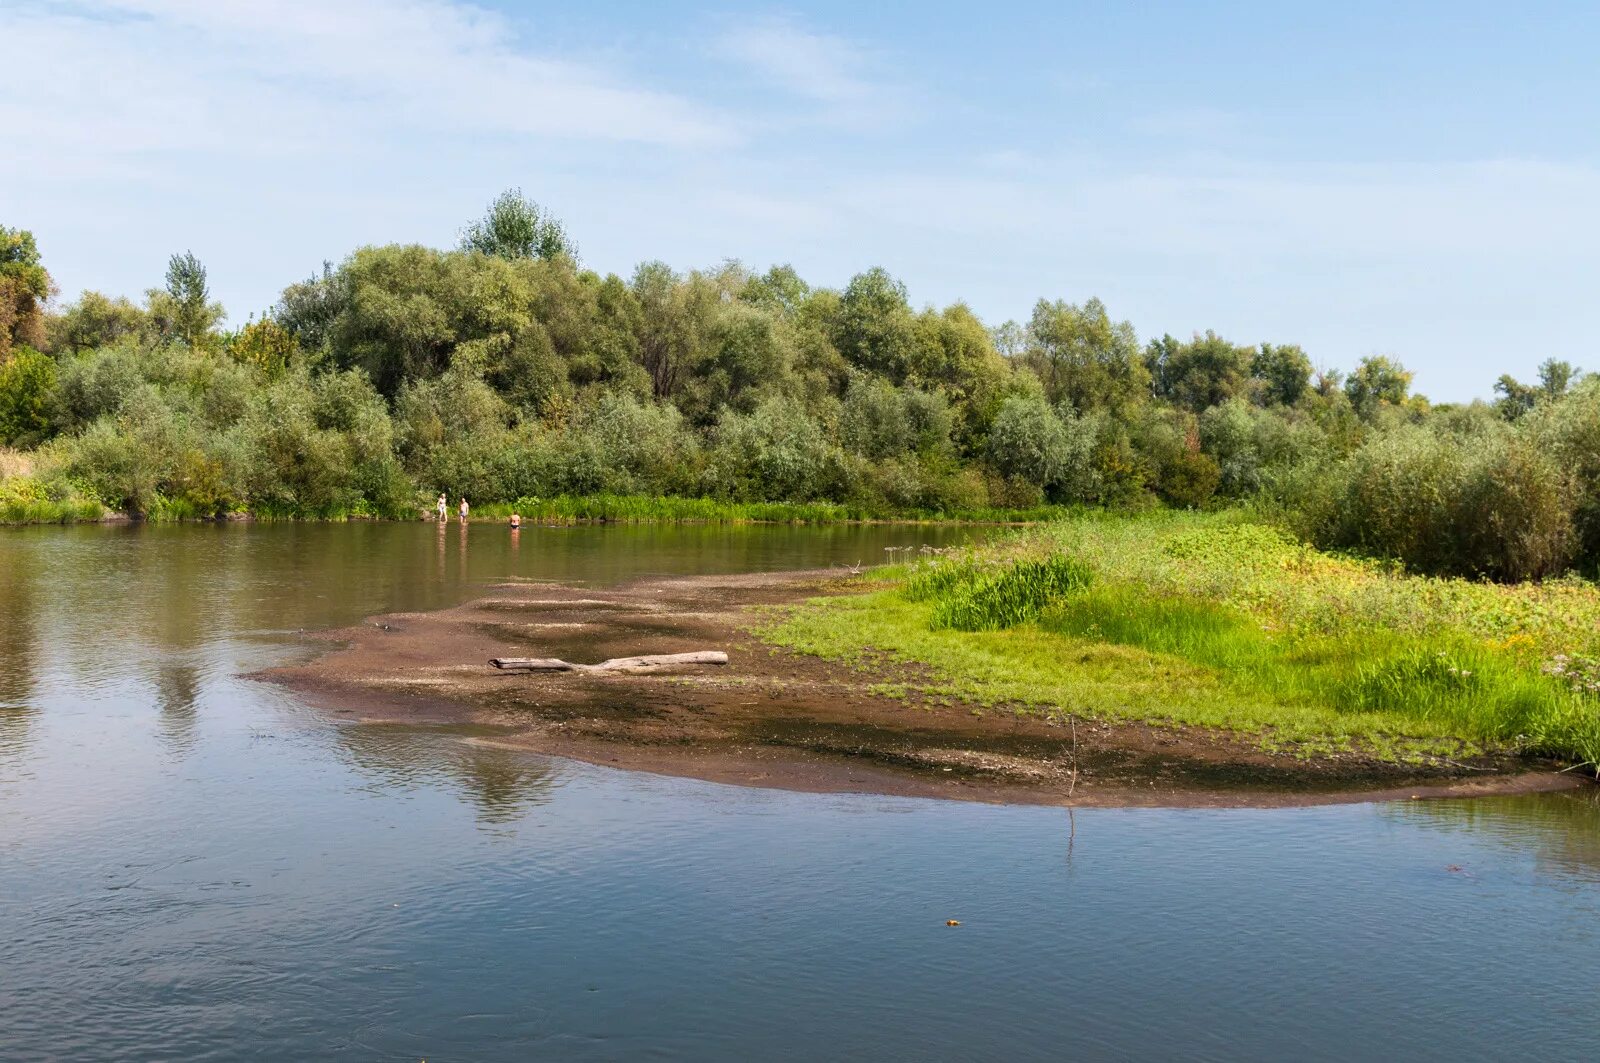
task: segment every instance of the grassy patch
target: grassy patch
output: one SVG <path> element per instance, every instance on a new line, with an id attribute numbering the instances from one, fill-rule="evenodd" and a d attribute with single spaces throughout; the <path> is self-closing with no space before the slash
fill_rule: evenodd
<path id="1" fill-rule="evenodd" d="M 1354 747 L 1390 759 L 1491 749 L 1536 752 L 1590 765 L 1600 759 L 1600 699 L 1586 663 L 1600 657 L 1600 590 L 1577 581 L 1510 587 L 1406 576 L 1388 567 L 1318 553 L 1269 528 L 1230 515 L 1165 515 L 1139 518 L 1079 517 L 897 570 L 894 587 L 864 596 L 815 600 L 765 625 L 765 638 L 802 651 L 839 659 L 873 653 L 928 665 L 945 686 L 982 705 L 1013 704 L 1036 712 L 1219 728 L 1254 736 L 1261 745 L 1311 754 Z"/>
<path id="2" fill-rule="evenodd" d="M 1061 506 L 1021 510 L 985 508 L 944 511 L 895 510 L 828 502 L 737 502 L 714 499 L 665 496 L 599 494 L 595 495 L 522 498 L 510 503 L 491 503 L 473 508 L 473 518 L 504 519 L 517 512 L 525 521 L 544 523 L 686 523 L 731 524 L 747 523 L 824 524 L 895 520 L 900 521 L 1016 523 L 1058 519 L 1068 511 Z"/>
<path id="3" fill-rule="evenodd" d="M 105 508 L 96 501 L 83 497 L 80 493 L 49 487 L 31 476 L 18 475 L 0 479 L 0 524 L 35 524 L 68 523 L 102 520 L 106 513 Z"/>

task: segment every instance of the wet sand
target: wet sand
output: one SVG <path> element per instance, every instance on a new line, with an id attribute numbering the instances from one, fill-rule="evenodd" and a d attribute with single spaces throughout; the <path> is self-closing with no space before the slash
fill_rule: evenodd
<path id="1" fill-rule="evenodd" d="M 751 633 L 753 607 L 780 605 L 844 589 L 839 572 L 790 573 L 651 579 L 605 590 L 529 581 L 497 585 L 482 599 L 439 612 L 390 614 L 316 636 L 331 643 L 328 652 L 308 662 L 259 673 L 341 717 L 363 721 L 467 724 L 494 729 L 496 743 L 611 766 L 737 784 L 819 792 L 864 792 L 996 802 L 1088 806 L 1274 806 L 1553 790 L 1587 785 L 1583 777 L 1517 758 L 1446 762 L 1418 768 L 1347 753 L 1307 760 L 1261 751 L 1247 740 L 1211 731 L 1081 719 L 1062 725 L 1029 713 L 923 700 L 914 693 L 923 668 L 890 662 L 856 667 L 770 648 Z M 494 657 L 555 657 L 586 664 L 621 656 L 726 649 L 730 665 L 645 675 L 503 672 L 486 663 Z M 905 700 L 872 693 L 876 683 L 911 684 Z"/>

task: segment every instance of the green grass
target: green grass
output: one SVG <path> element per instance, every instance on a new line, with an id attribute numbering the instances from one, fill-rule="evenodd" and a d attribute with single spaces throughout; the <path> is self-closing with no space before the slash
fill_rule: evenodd
<path id="1" fill-rule="evenodd" d="M 814 600 L 763 625 L 766 639 L 806 652 L 846 660 L 886 656 L 931 668 L 935 684 L 973 702 L 1030 712 L 1216 728 L 1250 735 L 1261 745 L 1314 755 L 1348 748 L 1392 758 L 1494 751 L 1533 752 L 1591 765 L 1600 760 L 1600 663 L 1600 590 L 1578 582 L 1510 587 L 1405 577 L 1391 568 L 1311 551 L 1273 529 L 1232 516 L 1168 514 L 1142 517 L 1080 517 L 886 573 L 893 586 L 864 596 Z"/>
<path id="2" fill-rule="evenodd" d="M 473 520 L 506 520 L 514 512 L 531 523 L 682 523 L 737 524 L 748 523 L 825 524 L 884 521 L 964 522 L 973 523 L 1022 523 L 1059 518 L 1069 511 L 1061 507 L 1042 507 L 1027 510 L 977 509 L 950 511 L 885 511 L 863 506 L 825 502 L 734 502 L 705 498 L 601 494 L 588 496 L 558 496 L 472 506 Z"/>
<path id="3" fill-rule="evenodd" d="M 32 476 L 20 475 L 0 479 L 0 524 L 58 524 L 104 520 L 107 511 L 102 505 L 75 492 L 52 491 Z"/>
<path id="4" fill-rule="evenodd" d="M 982 508 L 945 511 L 886 511 L 864 506 L 824 502 L 734 502 L 705 498 L 600 494 L 588 496 L 559 496 L 472 505 L 472 521 L 506 521 L 514 512 L 530 523 L 567 524 L 600 522 L 638 524 L 669 523 L 737 524 L 760 523 L 816 525 L 873 522 L 983 523 L 1028 523 L 1062 518 L 1072 510 L 1051 506 L 1023 509 Z M 0 524 L 51 523 L 100 520 L 115 514 L 108 507 L 76 495 L 70 501 L 52 501 L 44 487 L 31 477 L 0 478 Z M 432 510 L 419 499 L 417 506 L 383 511 L 365 504 L 327 508 L 253 506 L 248 512 L 253 519 L 335 521 L 355 519 L 412 519 Z M 143 518 L 154 522 L 212 519 L 213 514 L 182 499 L 158 498 Z M 448 511 L 454 520 L 455 500 Z"/>

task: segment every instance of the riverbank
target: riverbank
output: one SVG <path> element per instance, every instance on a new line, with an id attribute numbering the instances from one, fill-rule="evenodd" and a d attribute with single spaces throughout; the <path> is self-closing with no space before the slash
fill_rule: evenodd
<path id="1" fill-rule="evenodd" d="M 559 525 L 593 523 L 655 524 L 779 524 L 922 523 L 1021 524 L 1057 519 L 1078 511 L 1070 507 L 1046 506 L 1017 509 L 984 507 L 953 510 L 891 510 L 824 502 L 734 502 L 708 498 L 598 494 L 524 499 L 473 505 L 469 523 L 504 523 L 515 513 L 527 524 Z M 324 510 L 265 509 L 216 515 L 185 504 L 164 502 L 136 518 L 82 497 L 55 498 L 38 482 L 13 479 L 0 481 L 0 526 L 14 525 L 144 521 L 159 523 L 182 521 L 247 520 L 280 521 L 433 520 L 433 509 L 419 503 L 415 509 L 383 513 L 363 508 Z M 450 522 L 458 522 L 452 502 Z"/>
<path id="2" fill-rule="evenodd" d="M 1035 528 L 973 548 L 938 554 L 884 573 L 864 595 L 809 602 L 770 623 L 766 637 L 793 650 L 845 662 L 883 656 L 936 669 L 943 692 L 984 705 L 1016 705 L 1030 712 L 1228 730 L 1248 742 L 1314 763 L 1355 755 L 1402 763 L 1469 763 L 1479 757 L 1539 756 L 1591 771 L 1600 755 L 1600 588 L 1576 578 L 1513 586 L 1409 576 L 1392 566 L 1322 553 L 1238 514 L 1165 514 L 1134 518 L 1085 517 Z"/>
<path id="3" fill-rule="evenodd" d="M 1089 805 L 1298 805 L 1373 798 L 1530 791 L 1583 784 L 1524 757 L 1485 750 L 1395 758 L 1378 749 L 1352 748 L 1312 757 L 1214 727 L 1192 727 L 1140 718 L 1056 712 L 962 695 L 941 666 L 875 651 L 834 658 L 781 645 L 788 627 L 811 610 L 862 602 L 858 578 L 841 571 L 658 579 L 602 590 L 534 582 L 506 582 L 478 601 L 438 612 L 388 615 L 318 637 L 334 646 L 315 660 L 262 674 L 351 721 L 455 722 L 495 728 L 493 742 L 607 765 L 748 785 L 812 791 L 859 791 L 1001 802 Z M 513 674 L 488 667 L 492 657 L 541 656 L 588 662 L 639 653 L 669 653 L 724 648 L 732 659 L 726 668 L 651 675 Z"/>

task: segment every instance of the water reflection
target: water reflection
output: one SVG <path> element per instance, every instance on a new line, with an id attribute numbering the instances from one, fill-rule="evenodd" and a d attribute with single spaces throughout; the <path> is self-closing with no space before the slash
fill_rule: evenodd
<path id="1" fill-rule="evenodd" d="M 533 808 L 549 802 L 552 790 L 562 783 L 562 774 L 554 761 L 492 744 L 499 732 L 487 728 L 431 727 L 391 724 L 356 724 L 338 727 L 335 732 L 340 750 L 358 771 L 404 791 L 441 780 L 475 808 L 480 826 L 491 827 L 512 824 Z"/>
<path id="2" fill-rule="evenodd" d="M 1517 797 L 1399 802 L 1384 807 L 1386 814 L 1400 821 L 1486 840 L 1533 855 L 1540 869 L 1556 875 L 1600 882 L 1600 787 L 1590 787 L 1575 791 Z"/>
<path id="3" fill-rule="evenodd" d="M 0 764 L 19 761 L 25 753 L 32 727 L 33 708 L 32 704 L 37 648 L 38 604 L 36 597 L 37 576 L 30 566 L 0 561 Z"/>
<path id="4" fill-rule="evenodd" d="M 162 737 L 172 751 L 181 755 L 187 753 L 194 745 L 198 702 L 202 684 L 200 672 L 193 664 L 168 659 L 155 668 L 154 680 Z"/>

